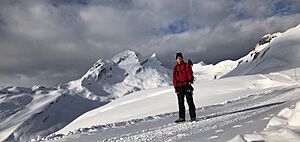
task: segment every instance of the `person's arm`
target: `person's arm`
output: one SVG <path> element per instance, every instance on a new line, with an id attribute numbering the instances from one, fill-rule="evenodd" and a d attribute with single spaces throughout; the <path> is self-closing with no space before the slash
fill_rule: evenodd
<path id="1" fill-rule="evenodd" d="M 176 93 L 178 94 L 179 93 L 177 85 L 176 74 L 175 75 L 176 69 L 176 65 L 173 69 L 173 77 L 172 75 L 173 79 L 173 85 Z"/>

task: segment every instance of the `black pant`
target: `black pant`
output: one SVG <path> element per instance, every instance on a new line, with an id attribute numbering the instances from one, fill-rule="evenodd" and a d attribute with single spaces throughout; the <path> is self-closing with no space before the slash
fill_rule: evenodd
<path id="1" fill-rule="evenodd" d="M 190 119 L 191 118 L 196 118 L 195 105 L 193 99 L 193 93 L 191 92 L 187 92 L 186 86 L 182 87 L 180 87 L 179 90 L 179 94 L 177 94 L 178 99 L 179 113 L 179 118 L 184 118 L 185 120 L 185 109 L 184 98 L 186 97 L 189 108 Z"/>

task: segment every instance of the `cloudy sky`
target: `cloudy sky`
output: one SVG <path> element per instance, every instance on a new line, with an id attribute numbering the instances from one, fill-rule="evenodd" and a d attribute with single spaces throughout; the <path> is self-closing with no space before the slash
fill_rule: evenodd
<path id="1" fill-rule="evenodd" d="M 192 58 L 195 62 L 202 61 L 209 63 L 216 63 L 222 60 L 229 59 L 235 60 L 248 53 L 262 36 L 268 33 L 279 32 L 300 24 L 300 0 L 294 0 L 0 0 L 0 86 L 14 85 L 29 86 L 39 84 L 50 86 L 76 79 L 83 75 L 98 58 L 108 58 L 124 50 L 133 49 L 148 57 L 155 52 L 161 60 L 167 67 L 171 67 L 174 62 L 174 54 L 178 51 L 183 51 L 186 58 Z"/>

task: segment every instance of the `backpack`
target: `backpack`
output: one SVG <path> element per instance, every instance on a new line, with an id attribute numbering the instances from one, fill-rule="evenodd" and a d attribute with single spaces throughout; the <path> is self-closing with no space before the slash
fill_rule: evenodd
<path id="1" fill-rule="evenodd" d="M 188 61 L 188 63 L 184 63 L 184 70 L 186 73 L 186 67 L 188 64 L 191 68 L 192 69 L 193 64 L 190 58 Z M 193 72 L 193 69 L 192 71 L 192 83 L 194 83 L 195 79 Z M 178 71 L 176 69 L 176 75 L 178 75 Z"/>
<path id="2" fill-rule="evenodd" d="M 192 66 L 191 67 L 192 70 L 193 63 L 191 59 L 188 60 L 188 65 Z M 192 83 L 196 82 L 195 81 L 195 78 L 193 73 L 193 69 L 192 72 Z M 186 70 L 186 65 L 185 68 Z"/>

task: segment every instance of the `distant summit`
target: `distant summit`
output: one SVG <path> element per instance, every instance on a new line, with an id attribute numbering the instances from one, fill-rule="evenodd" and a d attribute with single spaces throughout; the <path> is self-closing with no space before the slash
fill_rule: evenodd
<path id="1" fill-rule="evenodd" d="M 238 60 L 238 66 L 233 70 L 224 76 L 225 77 L 244 75 L 257 74 L 263 74 L 285 70 L 296 68 L 300 66 L 300 25 L 297 26 L 286 31 L 282 33 L 267 34 L 261 38 L 255 48 L 247 55 Z"/>

